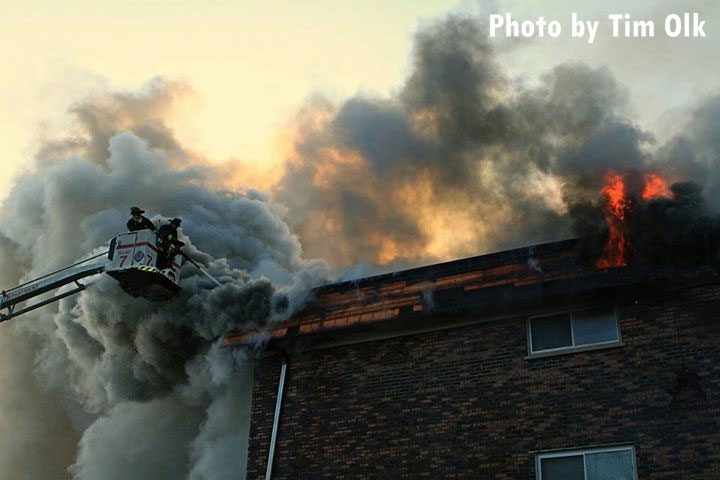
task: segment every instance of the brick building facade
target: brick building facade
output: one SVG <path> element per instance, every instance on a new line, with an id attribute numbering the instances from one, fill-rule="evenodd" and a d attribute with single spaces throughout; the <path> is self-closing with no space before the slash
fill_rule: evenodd
<path id="1" fill-rule="evenodd" d="M 714 266 L 639 266 L 600 270 L 579 265 L 573 240 L 439 264 L 320 288 L 311 306 L 284 325 L 274 327 L 267 348 L 256 358 L 255 367 L 247 479 L 265 478 L 282 361 L 287 363 L 272 469 L 272 479 L 362 478 L 571 479 L 575 478 L 720 479 L 720 276 Z M 241 344 L 254 340 L 252 331 L 228 334 L 228 344 Z"/>

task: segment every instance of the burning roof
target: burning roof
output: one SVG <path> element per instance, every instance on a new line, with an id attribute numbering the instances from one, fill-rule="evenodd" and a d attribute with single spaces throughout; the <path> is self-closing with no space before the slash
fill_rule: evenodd
<path id="1" fill-rule="evenodd" d="M 694 182 L 678 182 L 671 185 L 658 173 L 642 173 L 635 171 L 621 173 L 607 173 L 599 202 L 579 207 L 573 212 L 576 222 L 576 231 L 584 237 L 582 248 L 586 260 L 593 260 L 597 268 L 619 267 L 630 264 L 687 263 L 697 262 L 709 256 L 717 260 L 720 243 L 720 219 L 709 211 L 701 194 L 702 188 Z"/>
<path id="2" fill-rule="evenodd" d="M 340 334 L 351 334 L 359 337 L 368 332 L 377 333 L 405 328 L 419 329 L 437 327 L 450 319 L 454 321 L 479 313 L 488 319 L 511 315 L 520 309 L 541 308 L 564 302 L 589 302 L 595 295 L 616 292 L 621 288 L 627 293 L 630 286 L 639 286 L 646 290 L 649 285 L 655 289 L 669 282 L 716 278 L 717 271 L 710 266 L 642 265 L 605 268 L 600 262 L 588 265 L 578 253 L 583 248 L 584 240 L 572 239 L 479 256 L 351 281 L 322 286 L 315 289 L 315 298 L 307 307 L 286 322 L 248 331 L 235 331 L 227 333 L 225 345 L 254 344 L 287 345 L 293 343 L 308 346 L 336 338 Z"/>

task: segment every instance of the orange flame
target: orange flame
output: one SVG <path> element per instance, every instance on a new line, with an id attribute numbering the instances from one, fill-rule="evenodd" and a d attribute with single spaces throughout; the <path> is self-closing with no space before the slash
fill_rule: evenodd
<path id="1" fill-rule="evenodd" d="M 663 178 L 656 174 L 646 174 L 644 177 L 644 188 L 642 196 L 643 200 L 647 201 L 659 197 L 670 197 L 670 190 L 668 184 Z"/>
<path id="2" fill-rule="evenodd" d="M 615 173 L 608 176 L 602 192 L 606 200 L 606 204 L 603 212 L 608 228 L 608 238 L 604 248 L 602 257 L 597 260 L 596 268 L 609 268 L 627 265 L 626 255 L 629 244 L 629 240 L 626 232 L 625 217 L 631 207 L 631 203 L 623 177 Z M 660 197 L 670 197 L 671 193 L 667 181 L 657 174 L 652 173 L 644 175 L 644 184 L 642 194 L 642 200 L 647 201 Z"/>
<path id="3" fill-rule="evenodd" d="M 622 266 L 626 265 L 625 254 L 628 242 L 624 229 L 624 225 L 625 211 L 628 205 L 624 181 L 621 175 L 609 175 L 603 193 L 607 201 L 606 207 L 604 213 L 605 219 L 609 227 L 609 233 L 602 257 L 596 261 L 597 268 L 606 268 Z"/>

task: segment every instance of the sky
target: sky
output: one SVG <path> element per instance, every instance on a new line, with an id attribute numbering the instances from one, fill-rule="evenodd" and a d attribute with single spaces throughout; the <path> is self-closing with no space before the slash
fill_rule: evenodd
<path id="1" fill-rule="evenodd" d="M 0 150 L 3 160 L 3 182 L 7 182 L 8 173 L 29 162 L 37 136 L 61 134 L 67 127 L 67 109 L 80 99 L 104 89 L 135 89 L 157 75 L 187 82 L 195 92 L 172 124 L 182 140 L 211 159 L 233 159 L 254 163 L 267 161 L 274 153 L 277 132 L 307 98 L 317 92 L 341 98 L 360 90 L 386 92 L 403 79 L 416 22 L 438 15 L 453 7 L 453 2 L 433 0 L 406 3 L 330 1 L 315 2 L 203 1 L 154 0 L 147 2 L 33 2 L 8 4 L 0 21 L 0 53 L 6 67 L 0 79 Z"/>
<path id="2" fill-rule="evenodd" d="M 682 244 L 684 235 L 720 210 L 720 70 L 717 66 L 720 2 L 707 0 L 573 2 L 568 0 L 248 1 L 228 0 L 0 1 L 0 219 L 0 281 L 13 286 L 100 249 L 125 221 L 128 206 L 138 203 L 155 218 L 181 216 L 188 247 L 225 283 L 221 289 L 204 288 L 195 274 L 180 279 L 188 286 L 168 310 L 129 299 L 110 278 L 53 308 L 38 309 L 30 322 L 4 323 L 0 353 L 0 478 L 64 478 L 69 464 L 74 479 L 177 479 L 185 465 L 199 478 L 236 478 L 236 463 L 215 460 L 242 451 L 247 422 L 235 391 L 248 388 L 232 369 L 243 361 L 210 349 L 226 329 L 290 316 L 312 285 L 527 245 L 577 235 L 599 240 L 609 224 L 601 194 L 611 172 L 623 173 L 631 196 L 638 199 L 646 174 L 665 173 L 675 196 L 654 202 L 628 229 L 656 225 L 642 241 L 631 232 L 636 251 L 651 258 L 644 245 Z M 607 14 L 624 13 L 661 24 L 666 14 L 698 11 L 706 22 L 707 38 L 616 39 L 609 36 Z M 507 13 L 519 20 L 560 20 L 566 32 L 560 38 L 487 40 L 483 26 L 491 13 Z M 595 44 L 568 36 L 570 13 L 602 22 Z M 194 355 L 168 358 L 188 341 L 188 325 L 201 340 Z M 604 245 L 595 242 L 587 254 L 602 254 Z M 170 421 L 155 429 L 158 412 Z M 140 442 L 154 448 L 118 448 Z"/>
<path id="3" fill-rule="evenodd" d="M 4 67 L 0 82 L 0 157 L 2 161 L 0 184 L 5 192 L 15 174 L 31 167 L 37 142 L 73 132 L 68 110 L 83 98 L 108 90 L 135 90 L 156 76 L 183 81 L 193 90 L 168 122 L 183 143 L 211 161 L 245 162 L 249 168 L 272 169 L 282 162 L 284 129 L 305 102 L 318 95 L 339 101 L 360 92 L 381 96 L 390 95 L 401 86 L 411 68 L 411 52 L 414 33 L 423 25 L 452 12 L 473 16 L 483 23 L 491 12 L 510 13 L 519 20 L 558 19 L 567 30 L 571 11 L 584 18 L 601 20 L 601 30 L 593 46 L 564 32 L 559 38 L 499 40 L 504 64 L 520 81 L 532 83 L 558 62 L 583 61 L 593 66 L 607 65 L 629 91 L 633 113 L 640 123 L 659 133 L 675 124 L 667 113 L 687 105 L 719 84 L 720 70 L 709 58 L 717 58 L 718 2 L 693 0 L 689 2 L 613 1 L 593 3 L 564 0 L 524 1 L 459 1 L 455 0 L 266 2 L 218 0 L 200 2 L 194 0 L 23 2 L 1 1 L 0 54 Z M 705 39 L 610 39 L 607 14 L 629 12 L 633 18 L 664 18 L 668 13 L 698 11 L 707 22 Z"/>

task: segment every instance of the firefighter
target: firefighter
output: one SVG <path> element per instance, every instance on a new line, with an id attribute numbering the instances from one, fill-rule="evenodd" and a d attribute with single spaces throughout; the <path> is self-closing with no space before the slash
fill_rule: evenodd
<path id="1" fill-rule="evenodd" d="M 178 231 L 182 220 L 178 218 L 173 218 L 169 224 L 161 226 L 158 232 L 158 268 L 163 269 L 170 267 L 175 257 L 184 245 L 184 243 L 178 239 Z"/>
<path id="2" fill-rule="evenodd" d="M 130 209 L 131 218 L 128 220 L 127 225 L 128 231 L 133 232 L 141 230 L 148 229 L 155 231 L 156 229 L 155 225 L 146 217 L 142 214 L 146 212 L 139 207 L 135 206 Z"/>

